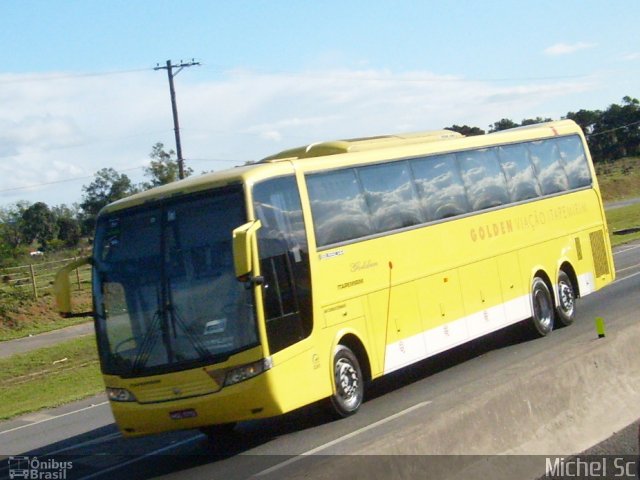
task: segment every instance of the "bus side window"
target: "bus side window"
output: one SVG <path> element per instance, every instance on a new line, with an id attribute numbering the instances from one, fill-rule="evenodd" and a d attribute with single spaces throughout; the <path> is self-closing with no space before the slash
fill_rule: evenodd
<path id="1" fill-rule="evenodd" d="M 317 246 L 320 247 L 331 244 L 363 237 L 375 233 L 372 227 L 369 212 L 353 168 L 335 171 L 308 175 L 306 179 L 311 206 Z"/>
<path id="2" fill-rule="evenodd" d="M 569 188 L 573 189 L 577 188 L 586 187 L 591 185 L 591 176 L 585 152 L 581 140 L 579 136 L 574 135 L 572 136 L 557 139 L 557 143 L 559 150 L 561 161 L 568 178 Z"/>
<path id="3" fill-rule="evenodd" d="M 294 177 L 282 177 L 261 182 L 254 187 L 253 196 L 256 216 L 261 222 L 262 226 L 258 231 L 258 243 L 261 275 L 265 278 L 263 290 L 263 300 L 270 353 L 275 353 L 307 337 L 312 329 L 311 289 L 307 240 L 297 185 Z"/>
<path id="4" fill-rule="evenodd" d="M 540 185 L 536 176 L 530 159 L 528 150 L 525 144 L 514 144 L 498 147 L 498 153 L 501 165 L 507 179 L 507 183 L 510 197 L 512 202 L 517 202 L 539 197 L 541 193 Z"/>
<path id="5" fill-rule="evenodd" d="M 507 191 L 506 179 L 498 161 L 496 148 L 486 148 L 484 149 L 461 152 L 456 155 L 459 163 L 469 202 L 473 210 L 477 211 L 502 205 L 508 204 L 510 200 Z"/>
<path id="6" fill-rule="evenodd" d="M 560 153 L 557 145 L 554 140 L 542 140 L 529 143 L 529 149 L 533 164 L 540 182 L 543 194 L 547 195 L 566 191 L 570 188 L 567 176 L 561 162 Z"/>
<path id="7" fill-rule="evenodd" d="M 365 191 L 365 197 L 373 218 L 374 225 L 378 233 L 415 225 L 424 221 L 421 216 L 418 199 L 414 188 L 409 169 L 408 162 L 395 162 L 357 168 L 358 175 Z"/>
<path id="8" fill-rule="evenodd" d="M 423 211 L 427 221 L 433 221 L 460 215 L 470 211 L 463 182 L 453 154 L 449 154 L 411 160 L 410 164 Z"/>

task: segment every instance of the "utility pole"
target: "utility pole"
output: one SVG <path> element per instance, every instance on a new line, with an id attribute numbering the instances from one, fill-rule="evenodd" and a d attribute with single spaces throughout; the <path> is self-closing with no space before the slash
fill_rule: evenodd
<path id="1" fill-rule="evenodd" d="M 169 83 L 173 117 L 176 146 L 177 158 L 180 180 L 184 178 L 184 160 L 182 154 L 177 107 L 176 101 L 176 97 L 173 78 L 184 68 L 201 64 L 193 60 L 190 62 L 180 62 L 179 64 L 173 65 L 170 60 L 166 60 L 166 66 L 157 65 L 154 70 L 166 69 L 167 71 Z M 174 74 L 174 69 L 177 69 Z"/>

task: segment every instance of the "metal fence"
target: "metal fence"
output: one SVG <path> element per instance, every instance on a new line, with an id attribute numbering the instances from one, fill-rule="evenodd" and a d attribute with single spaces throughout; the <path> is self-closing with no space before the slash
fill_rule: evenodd
<path id="1" fill-rule="evenodd" d="M 39 262 L 21 266 L 0 269 L 0 289 L 6 289 L 15 288 L 23 290 L 29 290 L 35 299 L 52 288 L 56 273 L 63 266 L 77 259 L 78 258 L 69 258 L 65 259 L 47 262 Z M 78 289 L 82 288 L 83 284 L 90 282 L 91 274 L 91 269 L 89 265 L 85 265 L 72 272 L 72 281 L 76 284 Z"/>

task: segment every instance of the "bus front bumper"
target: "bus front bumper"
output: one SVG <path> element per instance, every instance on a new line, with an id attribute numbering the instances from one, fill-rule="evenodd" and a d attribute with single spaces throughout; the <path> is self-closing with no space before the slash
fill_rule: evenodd
<path id="1" fill-rule="evenodd" d="M 109 401 L 117 424 L 125 437 L 134 437 L 176 430 L 195 429 L 206 426 L 269 417 L 284 413 L 272 392 L 269 383 L 269 371 L 237 384 L 223 388 L 219 392 L 188 398 L 149 403 Z"/>

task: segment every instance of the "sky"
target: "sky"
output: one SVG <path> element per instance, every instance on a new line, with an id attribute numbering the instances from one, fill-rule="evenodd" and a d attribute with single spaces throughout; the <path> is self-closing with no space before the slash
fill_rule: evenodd
<path id="1" fill-rule="evenodd" d="M 229 168 L 293 147 L 327 140 L 439 129 L 456 124 L 485 128 L 504 117 L 518 121 L 538 117 L 559 119 L 569 111 L 606 108 L 626 96 L 640 97 L 640 0 L 468 1 L 341 1 L 101 0 L 0 0 L 0 208 L 22 201 L 72 205 L 82 201 L 83 187 L 90 184 L 98 170 L 109 167 L 129 176 L 135 184 L 143 181 L 152 146 L 158 141 L 175 150 L 167 70 L 154 70 L 154 66 L 195 60 L 201 64 L 181 70 L 175 77 L 182 149 L 186 165 L 198 173 Z"/>

